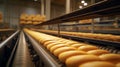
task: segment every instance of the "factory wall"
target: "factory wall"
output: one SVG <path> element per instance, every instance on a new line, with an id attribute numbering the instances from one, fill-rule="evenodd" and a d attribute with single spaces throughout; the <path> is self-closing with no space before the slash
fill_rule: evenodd
<path id="1" fill-rule="evenodd" d="M 19 22 L 19 17 L 22 13 L 31 14 L 40 14 L 40 3 L 32 2 L 28 2 L 16 1 L 12 2 L 8 1 L 0 1 L 0 12 L 4 13 L 3 14 L 4 19 L 3 17 L 3 23 L 4 23 L 8 24 L 3 26 L 5 27 L 18 28 Z"/>
<path id="2" fill-rule="evenodd" d="M 51 19 L 54 18 L 56 18 L 57 17 L 65 14 L 65 6 L 55 4 L 51 4 Z"/>

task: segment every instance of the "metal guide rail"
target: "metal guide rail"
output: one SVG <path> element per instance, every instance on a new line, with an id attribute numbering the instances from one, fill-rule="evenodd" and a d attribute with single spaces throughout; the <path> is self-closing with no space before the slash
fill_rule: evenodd
<path id="1" fill-rule="evenodd" d="M 91 38 L 83 37 L 79 37 L 70 35 L 60 34 L 61 37 L 74 40 L 79 41 L 86 42 L 90 42 L 88 43 L 94 44 L 99 46 L 112 47 L 112 48 L 117 50 L 117 52 L 116 53 L 120 51 L 120 43 L 119 42 L 115 42 L 104 40 L 100 40 Z M 58 36 L 58 34 L 53 33 L 55 34 L 51 33 L 47 33 L 45 34 L 55 35 L 53 36 Z M 44 31 L 43 33 L 45 33 Z"/>
<path id="2" fill-rule="evenodd" d="M 100 45 L 103 45 L 110 46 L 114 47 L 118 49 L 120 48 L 120 43 L 118 42 L 107 41 L 103 40 L 99 40 L 90 38 L 86 38 L 74 36 L 66 35 L 61 35 L 64 37 L 69 37 L 75 40 L 80 41 L 86 41 Z"/>
<path id="3" fill-rule="evenodd" d="M 14 31 L 14 29 L 0 29 L 0 32 L 12 31 Z"/>
<path id="4" fill-rule="evenodd" d="M 109 34 L 120 35 L 120 20 L 119 19 L 117 20 L 107 20 L 98 22 L 94 22 L 94 33 L 100 33 Z M 91 32 L 91 29 L 88 29 L 89 26 L 90 28 L 92 24 L 90 23 L 78 23 L 74 24 L 60 24 L 60 26 L 61 30 L 66 31 L 68 31 L 68 30 L 66 30 L 70 27 L 74 28 L 71 30 L 70 29 L 69 31 L 73 32 L 71 31 L 79 32 L 77 31 L 82 32 L 89 32 L 87 33 Z M 108 29 L 105 28 L 109 27 L 108 28 Z M 76 30 L 76 28 L 77 28 L 77 29 Z M 85 29 L 82 29 L 83 28 Z"/>
<path id="5" fill-rule="evenodd" d="M 0 44 L 0 67 L 5 67 L 8 60 L 13 49 L 17 40 L 19 32 L 19 30 L 14 33 L 4 41 L 1 43 Z"/>
<path id="6" fill-rule="evenodd" d="M 8 61 L 7 62 L 6 67 L 12 67 L 12 62 L 14 58 L 16 50 L 17 50 L 18 43 L 19 41 L 19 37 L 18 37 L 14 47 L 12 51 Z"/>
<path id="7" fill-rule="evenodd" d="M 22 31 L 20 34 L 20 36 L 18 46 L 15 54 L 13 62 L 12 67 L 19 67 L 17 66 L 22 67 L 34 67 L 34 65 L 31 58 L 28 48 L 25 38 L 24 34 L 23 33 Z"/>
<path id="8" fill-rule="evenodd" d="M 52 24 L 65 23 L 64 21 L 76 21 L 84 19 L 94 18 L 106 16 L 119 15 L 120 13 L 120 5 L 118 4 L 120 4 L 119 0 L 102 0 L 102 1 L 92 5 L 88 6 L 85 8 L 78 10 L 75 11 L 65 15 L 54 18 L 50 20 L 44 22 L 40 24 L 36 24 L 39 25 L 45 25 Z"/>
<path id="9" fill-rule="evenodd" d="M 32 45 L 34 49 L 36 51 L 40 59 L 42 61 L 38 63 L 40 64 L 39 67 L 43 66 L 42 67 L 64 67 L 65 65 L 62 63 L 57 58 L 48 51 L 41 45 L 37 42 L 32 37 L 26 33 L 26 36 L 28 38 L 29 41 Z M 41 64 L 42 64 L 42 65 Z M 41 65 L 41 66 L 40 65 Z"/>
<path id="10" fill-rule="evenodd" d="M 0 42 L 4 41 L 4 40 L 14 33 L 16 30 L 12 29 L 0 29 Z"/>

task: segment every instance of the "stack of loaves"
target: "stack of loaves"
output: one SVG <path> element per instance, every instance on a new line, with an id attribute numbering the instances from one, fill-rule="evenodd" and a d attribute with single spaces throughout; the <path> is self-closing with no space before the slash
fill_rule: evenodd
<path id="1" fill-rule="evenodd" d="M 42 16 L 38 14 L 37 15 L 33 15 L 23 14 L 20 16 L 20 24 L 38 24 L 45 21 L 46 17 L 44 15 Z"/>

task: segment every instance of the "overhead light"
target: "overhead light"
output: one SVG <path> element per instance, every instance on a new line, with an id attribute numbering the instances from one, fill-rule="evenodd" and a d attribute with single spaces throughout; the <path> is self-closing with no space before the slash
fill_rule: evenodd
<path id="1" fill-rule="evenodd" d="M 86 3 L 84 2 L 86 1 L 82 0 L 81 3 Z"/>
<path id="2" fill-rule="evenodd" d="M 84 7 L 80 6 L 78 7 L 81 9 Z"/>
<path id="3" fill-rule="evenodd" d="M 85 3 L 84 2 L 84 6 L 87 6 L 89 4 Z"/>
<path id="4" fill-rule="evenodd" d="M 38 0 L 33 0 L 36 1 Z"/>

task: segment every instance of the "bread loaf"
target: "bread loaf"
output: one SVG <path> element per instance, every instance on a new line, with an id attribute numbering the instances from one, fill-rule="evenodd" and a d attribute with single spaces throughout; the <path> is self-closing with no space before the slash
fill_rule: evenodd
<path id="1" fill-rule="evenodd" d="M 90 50 L 94 50 L 98 49 L 98 48 L 94 46 L 90 46 L 86 45 L 88 46 L 81 46 L 77 49 L 80 50 L 86 51 L 86 52 Z"/>
<path id="2" fill-rule="evenodd" d="M 106 55 L 101 55 L 99 56 L 102 60 L 107 61 L 112 63 L 116 63 L 115 64 L 120 62 L 120 55 L 118 54 L 104 54 Z"/>
<path id="3" fill-rule="evenodd" d="M 53 52 L 55 56 L 57 56 L 61 53 L 66 51 L 75 50 L 75 48 L 71 47 L 62 47 L 57 49 Z"/>
<path id="4" fill-rule="evenodd" d="M 56 45 L 61 44 L 63 43 L 57 42 L 49 44 L 46 46 L 49 51 L 50 49 L 50 48 Z"/>
<path id="5" fill-rule="evenodd" d="M 117 62 L 116 67 L 120 67 L 120 63 L 118 63 Z"/>
<path id="6" fill-rule="evenodd" d="M 48 41 L 43 44 L 45 46 L 46 46 L 52 43 L 55 43 L 55 41 L 51 41 L 53 40 L 49 41 Z"/>
<path id="7" fill-rule="evenodd" d="M 84 45 L 85 44 L 74 44 L 70 46 L 77 48 Z"/>
<path id="8" fill-rule="evenodd" d="M 94 55 L 76 55 L 78 56 L 73 56 L 68 58 L 66 61 L 66 66 L 69 67 L 77 67 L 82 64 L 85 63 L 94 61 L 98 61 L 102 60 L 98 57 Z"/>
<path id="9" fill-rule="evenodd" d="M 115 65 L 109 62 L 101 61 L 92 61 L 94 62 L 89 62 L 81 64 L 79 67 L 115 67 Z"/>
<path id="10" fill-rule="evenodd" d="M 89 54 L 97 55 L 98 56 L 104 54 L 106 54 L 111 53 L 106 50 L 102 50 L 98 49 L 97 50 L 93 50 L 86 52 Z"/>
<path id="11" fill-rule="evenodd" d="M 59 57 L 60 61 L 65 62 L 67 58 L 71 57 L 72 56 L 79 55 L 83 55 L 87 53 L 83 51 L 78 51 L 76 50 L 72 51 L 74 50 L 70 51 L 67 51 L 60 54 Z"/>
<path id="12" fill-rule="evenodd" d="M 55 45 L 50 48 L 50 52 L 54 53 L 53 52 L 54 50 L 60 48 L 61 47 L 65 47 L 67 45 L 63 44 L 59 44 Z"/>

